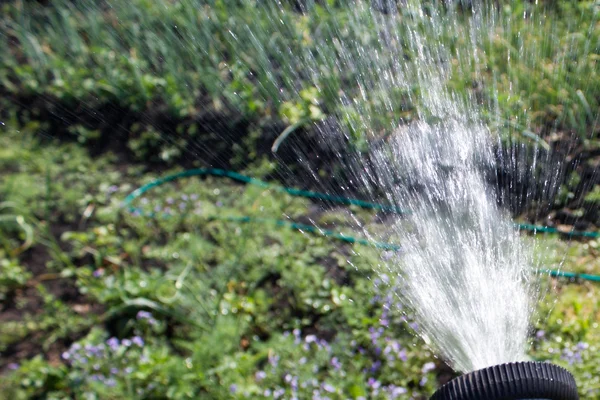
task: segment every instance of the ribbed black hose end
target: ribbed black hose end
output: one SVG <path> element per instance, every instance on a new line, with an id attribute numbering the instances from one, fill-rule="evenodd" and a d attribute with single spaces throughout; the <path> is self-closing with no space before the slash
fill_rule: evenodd
<path id="1" fill-rule="evenodd" d="M 431 396 L 430 400 L 508 400 L 531 399 L 562 400 L 579 400 L 575 379 L 571 373 L 561 367 L 549 363 L 533 362 L 518 362 L 498 365 L 471 372 L 456 378 L 444 385 Z"/>

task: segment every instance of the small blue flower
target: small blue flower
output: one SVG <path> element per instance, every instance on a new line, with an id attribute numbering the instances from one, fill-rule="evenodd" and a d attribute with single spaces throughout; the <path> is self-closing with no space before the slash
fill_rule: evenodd
<path id="1" fill-rule="evenodd" d="M 255 378 L 257 381 L 261 381 L 266 378 L 267 373 L 261 370 L 262 371 L 257 371 L 255 374 Z"/>
<path id="2" fill-rule="evenodd" d="M 327 383 L 324 383 L 322 386 L 323 390 L 327 391 L 325 392 L 334 393 L 336 391 L 335 387 Z"/>
<path id="3" fill-rule="evenodd" d="M 435 369 L 435 363 L 431 362 L 428 362 L 424 364 L 422 368 L 422 373 L 425 374 Z"/>
<path id="4" fill-rule="evenodd" d="M 131 341 L 132 341 L 132 343 L 140 347 L 143 347 L 144 345 L 144 340 L 139 336 L 134 336 Z"/>
<path id="5" fill-rule="evenodd" d="M 139 311 L 136 316 L 137 319 L 148 319 L 152 318 L 152 314 L 150 312 L 146 311 Z"/>
<path id="6" fill-rule="evenodd" d="M 407 389 L 403 387 L 394 387 L 390 392 L 391 398 L 395 399 L 395 398 L 399 396 L 407 393 Z"/>
<path id="7" fill-rule="evenodd" d="M 233 384 L 231 385 L 230 385 L 229 389 L 230 393 L 236 393 L 237 389 L 237 385 Z"/>
<path id="8" fill-rule="evenodd" d="M 545 331 L 543 330 L 538 330 L 536 334 L 536 337 L 539 339 L 543 338 L 545 335 Z"/>
<path id="9" fill-rule="evenodd" d="M 116 337 L 112 337 L 106 341 L 107 346 L 108 345 L 111 350 L 116 351 L 119 347 L 120 343 L 118 339 Z"/>
<path id="10" fill-rule="evenodd" d="M 336 370 L 340 370 L 342 366 L 342 365 L 336 356 L 331 359 L 331 364 L 334 368 Z"/>
<path id="11" fill-rule="evenodd" d="M 268 362 L 270 363 L 272 367 L 277 367 L 278 363 L 279 363 L 280 357 L 276 355 L 272 354 L 269 354 L 268 358 Z"/>
<path id="12" fill-rule="evenodd" d="M 589 344 L 585 342 L 579 342 L 576 347 L 580 350 L 585 350 L 589 348 Z"/>
<path id="13" fill-rule="evenodd" d="M 368 386 L 369 386 L 374 389 L 376 389 L 380 387 L 381 386 L 381 382 L 371 377 L 370 377 L 367 382 Z"/>

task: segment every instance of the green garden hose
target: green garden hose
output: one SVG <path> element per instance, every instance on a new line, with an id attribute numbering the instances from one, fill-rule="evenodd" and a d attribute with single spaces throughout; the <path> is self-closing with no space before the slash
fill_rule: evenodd
<path id="1" fill-rule="evenodd" d="M 193 176 L 207 176 L 224 177 L 238 182 L 275 190 L 292 196 L 324 201 L 347 205 L 354 205 L 362 208 L 398 214 L 407 214 L 411 212 L 397 207 L 339 196 L 335 196 L 323 193 L 292 188 L 271 184 L 258 179 L 227 170 L 211 168 L 200 168 L 185 171 L 160 178 L 142 186 L 132 192 L 124 199 L 123 206 L 132 211 L 141 211 L 131 205 L 134 200 L 153 188 L 178 179 Z M 329 237 L 349 243 L 355 243 L 373 246 L 380 249 L 396 251 L 401 249 L 399 245 L 390 243 L 378 242 L 339 233 L 315 226 L 275 219 L 259 218 L 245 216 L 243 217 L 212 217 L 212 219 L 226 220 L 241 223 L 255 222 L 264 223 L 270 223 L 275 225 Z M 578 231 L 563 232 L 555 228 L 522 223 L 514 223 L 515 227 L 521 230 L 548 233 L 557 233 L 573 237 L 581 237 L 596 238 L 600 237 L 600 232 Z M 600 282 L 600 275 L 594 275 L 548 269 L 544 271 L 554 277 L 560 277 Z"/>

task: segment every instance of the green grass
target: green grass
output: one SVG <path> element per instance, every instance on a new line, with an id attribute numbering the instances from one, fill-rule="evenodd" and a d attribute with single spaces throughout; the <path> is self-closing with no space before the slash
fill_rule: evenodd
<path id="1" fill-rule="evenodd" d="M 27 2 L 6 3 L 0 25 L 3 58 L 0 65 L 0 85 L 5 91 L 22 97 L 45 95 L 71 106 L 80 102 L 92 108 L 108 103 L 139 111 L 163 105 L 173 117 L 195 116 L 211 111 L 233 110 L 250 119 L 277 118 L 291 124 L 306 124 L 332 114 L 339 117 L 356 136 L 378 135 L 401 122 L 414 118 L 420 102 L 418 93 L 429 88 L 394 86 L 380 79 L 382 72 L 407 67 L 408 81 L 416 71 L 394 61 L 396 57 L 416 58 L 414 46 L 402 40 L 386 45 L 376 37 L 381 23 L 364 2 L 349 7 L 330 0 L 310 7 L 305 15 L 271 6 L 259 6 L 248 0 L 238 2 L 186 0 L 177 2 L 136 0 L 99 7 L 95 2 L 58 0 L 43 8 Z M 410 14 L 413 9 L 408 7 L 389 30 L 404 39 L 413 28 L 434 46 L 444 45 L 453 70 L 448 84 L 460 96 L 480 96 L 496 131 L 526 140 L 539 135 L 551 141 L 570 132 L 595 143 L 600 93 L 597 64 L 600 41 L 597 5 L 591 1 L 534 6 L 528 2 L 509 1 L 494 16 L 483 13 L 485 21 L 494 21 L 494 31 L 480 30 L 467 13 L 456 15 L 457 26 L 445 26 L 438 32 Z M 369 90 L 359 93 L 358 84 Z"/>

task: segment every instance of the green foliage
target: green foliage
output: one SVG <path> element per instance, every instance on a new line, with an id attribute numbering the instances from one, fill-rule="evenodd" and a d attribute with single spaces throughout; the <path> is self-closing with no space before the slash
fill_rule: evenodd
<path id="1" fill-rule="evenodd" d="M 23 287 L 31 276 L 31 274 L 27 271 L 15 259 L 5 258 L 4 252 L 0 252 L 0 301 L 6 301 L 9 296 L 18 288 Z"/>
<path id="2" fill-rule="evenodd" d="M 1 351 L 29 342 L 39 347 L 7 368 L 0 382 L 1 394 L 14 399 L 271 398 L 311 398 L 317 394 L 332 398 L 425 398 L 435 389 L 442 366 L 405 326 L 409 320 L 386 293 L 374 290 L 372 266 L 379 263 L 379 250 L 360 248 L 360 256 L 347 246 L 268 223 L 242 222 L 240 217 L 298 219 L 311 213 L 310 203 L 268 189 L 190 178 L 156 187 L 127 211 L 120 206 L 125 194 L 158 176 L 137 166 L 115 165 L 114 155 L 90 158 L 81 144 L 94 145 L 103 140 L 108 128 L 82 122 L 69 126 L 65 133 L 80 143 L 60 143 L 39 137 L 50 128 L 49 121 L 35 122 L 37 110 L 2 111 L 0 143 L 0 299 L 15 318 L 0 324 Z M 420 88 L 378 87 L 380 67 L 394 67 L 394 54 L 378 40 L 378 18 L 363 1 L 351 8 L 339 1 L 311 2 L 305 15 L 291 11 L 293 1 L 281 10 L 248 0 L 122 1 L 105 8 L 96 2 L 57 0 L 43 7 L 33 2 L 4 3 L 0 20 L 0 89 L 13 98 L 50 97 L 68 110 L 84 103 L 89 111 L 115 105 L 137 116 L 158 110 L 178 121 L 193 120 L 211 112 L 240 111 L 240 118 L 255 121 L 232 161 L 254 175 L 270 175 L 275 166 L 258 155 L 261 125 L 281 118 L 288 126 L 280 140 L 296 129 L 335 114 L 357 148 L 364 149 L 372 137 L 382 138 L 395 125 L 415 118 Z M 575 132 L 585 147 L 594 148 L 598 131 L 594 124 L 599 100 L 597 5 L 593 2 L 552 2 L 545 20 L 530 2 L 512 1 L 501 10 L 498 33 L 478 41 L 480 58 L 474 61 L 465 28 L 442 28 L 434 36 L 450 48 L 452 71 L 448 84 L 461 96 L 492 103 L 494 129 L 513 140 L 534 140 L 539 146 Z M 546 332 L 535 339 L 531 356 L 564 364 L 576 374 L 583 398 L 600 398 L 598 380 L 599 306 L 596 287 L 559 285 L 548 295 L 559 296 L 554 308 L 542 308 L 536 329 Z M 169 134 L 145 120 L 130 124 L 128 146 L 136 161 L 173 163 L 203 134 L 194 123 L 178 123 Z M 547 261 L 578 272 L 599 273 L 596 240 L 569 246 L 549 238 Z M 397 47 L 407 59 L 415 56 L 406 40 L 408 29 L 422 29 L 411 15 L 401 14 Z M 566 206 L 574 197 L 581 180 L 576 173 L 561 189 L 557 202 Z M 344 224 L 345 218 L 334 212 L 319 216 L 319 223 Z M 597 189 L 586 195 L 588 203 L 597 200 Z M 369 45 L 373 54 L 358 54 L 362 45 Z M 359 216 L 369 222 L 373 214 L 364 210 Z M 352 66 L 351 59 L 365 60 L 366 65 Z M 75 295 L 56 288 L 71 287 Z M 579 20 L 581 29 L 568 25 Z"/>
<path id="3" fill-rule="evenodd" d="M 410 29 L 422 32 L 427 40 L 435 40 L 446 47 L 452 71 L 448 84 L 461 97 L 475 97 L 490 110 L 490 121 L 501 134 L 547 146 L 545 140 L 551 132 L 576 133 L 584 140 L 598 135 L 593 126 L 599 106 L 600 90 L 597 65 L 598 9 L 594 2 L 556 2 L 553 6 L 521 1 L 506 2 L 497 15 L 483 18 L 498 19 L 495 32 L 478 31 L 466 13 L 454 16 L 461 24 L 430 33 L 412 14 L 411 7 L 403 8 L 397 21 L 398 42 L 384 44 L 375 34 L 379 22 L 367 3 L 350 6 L 336 2 L 314 2 L 303 15 L 284 8 L 257 5 L 253 0 L 235 2 L 188 0 L 179 2 L 134 0 L 103 8 L 94 2 L 58 0 L 42 8 L 25 1 L 6 6 L 0 25 L 4 38 L 14 38 L 18 47 L 3 41 L 4 53 L 0 66 L 0 86 L 16 95 L 49 95 L 68 106 L 83 101 L 90 109 L 110 102 L 134 111 L 155 110 L 158 103 L 174 118 L 203 115 L 207 110 L 221 112 L 233 108 L 249 119 L 280 117 L 293 126 L 336 114 L 354 132 L 359 148 L 363 140 L 415 117 L 416 93 L 427 88 L 378 87 L 383 69 L 397 70 L 399 53 L 409 60 L 417 56 L 406 41 Z M 156 150 L 156 133 L 144 128 L 131 144 L 135 152 Z M 78 126 L 69 129 L 85 142 L 97 136 L 97 130 Z M 160 158 L 171 159 L 177 154 L 163 154 Z M 409 70 L 405 79 L 412 81 Z"/>

